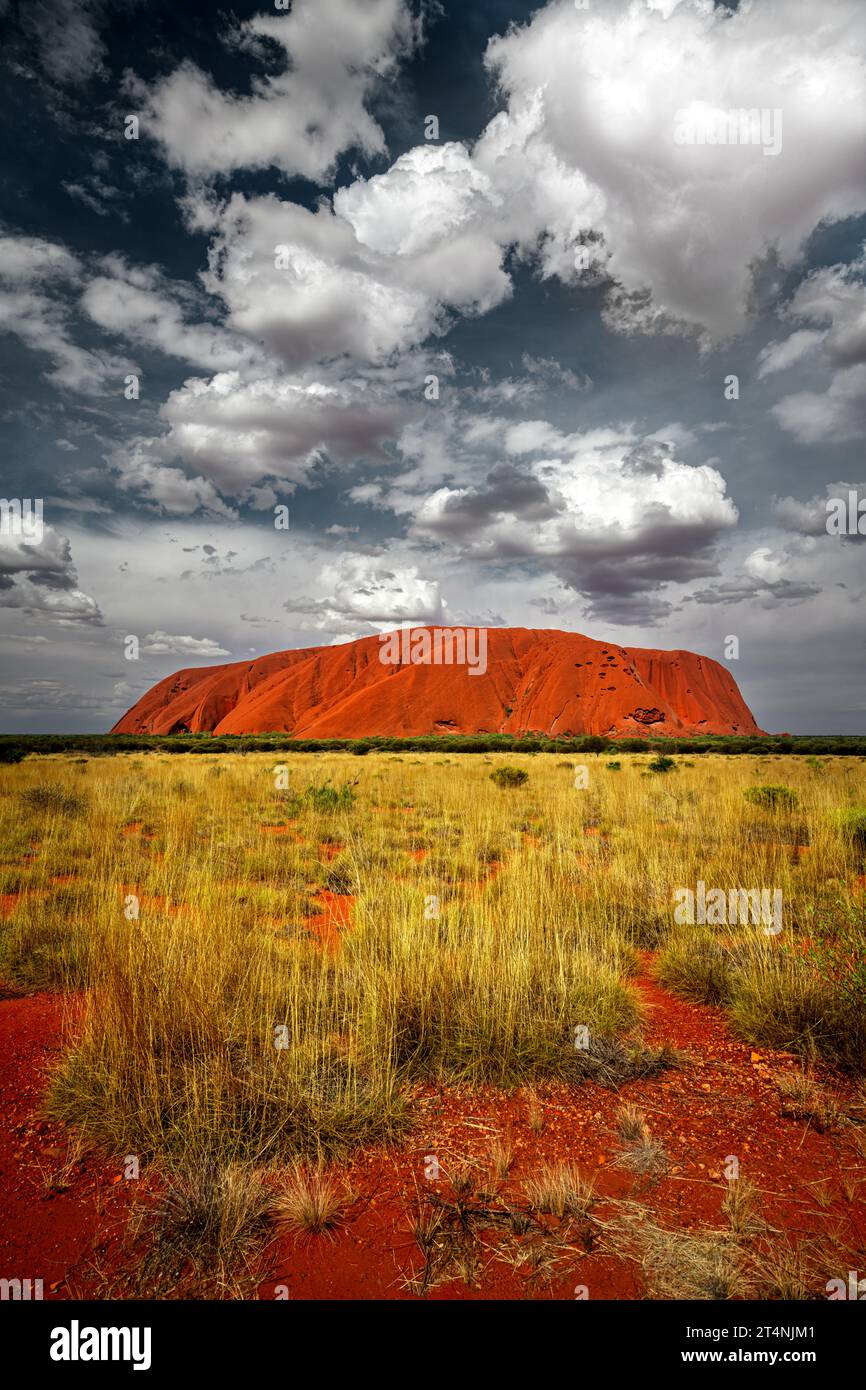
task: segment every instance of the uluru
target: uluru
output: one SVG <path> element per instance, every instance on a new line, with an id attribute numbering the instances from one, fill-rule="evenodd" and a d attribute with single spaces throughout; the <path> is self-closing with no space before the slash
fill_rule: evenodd
<path id="1" fill-rule="evenodd" d="M 485 667 L 384 658 L 387 636 L 370 636 L 337 645 L 288 650 L 249 660 L 214 666 L 183 669 L 157 683 L 114 725 L 113 734 L 211 733 L 221 735 L 281 732 L 298 737 L 341 738 L 530 732 L 563 737 L 590 734 L 617 737 L 655 735 L 752 735 L 761 733 L 730 672 L 715 660 L 688 651 L 629 648 L 568 631 L 515 628 L 462 629 L 467 634 L 486 633 Z M 439 629 L 416 627 L 411 633 L 429 632 L 431 643 Z"/>

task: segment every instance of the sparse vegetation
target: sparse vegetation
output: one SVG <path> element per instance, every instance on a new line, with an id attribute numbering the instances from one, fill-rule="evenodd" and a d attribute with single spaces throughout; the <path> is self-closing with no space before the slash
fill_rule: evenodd
<path id="1" fill-rule="evenodd" d="M 26 788 L 21 794 L 21 798 L 27 808 L 38 813 L 61 816 L 75 816 L 83 812 L 86 806 L 86 798 L 56 783 L 36 785 Z"/>
<path id="2" fill-rule="evenodd" d="M 832 1096 L 809 1068 L 780 1078 L 778 1083 L 781 1101 L 781 1114 L 788 1118 L 807 1121 L 823 1132 L 834 1128 L 841 1122 L 842 1117 Z"/>
<path id="3" fill-rule="evenodd" d="M 241 1292 L 237 1275 L 259 1243 L 266 1226 L 270 1197 L 260 1176 L 246 1166 L 233 1163 L 221 1164 L 203 1152 L 197 1159 L 167 1169 L 163 1176 L 163 1188 L 154 1206 L 141 1205 L 133 1215 L 133 1230 L 147 1238 L 137 1275 L 140 1290 L 153 1296 L 170 1292 L 183 1272 L 191 1265 L 195 1282 L 214 1281 L 220 1289 L 233 1293 Z"/>
<path id="4" fill-rule="evenodd" d="M 490 1158 L 490 1172 L 494 1182 L 501 1183 L 507 1178 L 514 1161 L 514 1145 L 507 1136 L 498 1136 L 491 1141 L 489 1154 Z"/>
<path id="5" fill-rule="evenodd" d="M 676 764 L 674 759 L 663 754 L 658 754 L 648 765 L 648 771 L 654 774 L 665 774 L 675 770 Z"/>
<path id="6" fill-rule="evenodd" d="M 531 1132 L 536 1135 L 541 1134 L 544 1128 L 544 1108 L 535 1088 L 529 1088 L 526 1095 L 527 1113 L 527 1121 Z"/>
<path id="7" fill-rule="evenodd" d="M 523 1185 L 528 1203 L 533 1210 L 552 1215 L 560 1219 L 567 1217 L 585 1218 L 591 1209 L 594 1199 L 594 1182 L 582 1175 L 576 1166 L 571 1163 L 545 1167 Z"/>
<path id="8" fill-rule="evenodd" d="M 315 1235 L 324 1233 L 329 1234 L 344 1221 L 346 1212 L 352 1203 L 352 1195 L 335 1180 L 329 1177 L 321 1166 L 313 1167 L 295 1163 L 289 1171 L 270 1204 L 270 1213 L 275 1224 L 295 1234 Z"/>
<path id="9" fill-rule="evenodd" d="M 656 971 L 661 983 L 684 997 L 698 1002 L 714 1004 L 728 1002 L 731 996 L 732 950 L 704 927 L 682 929 L 672 934 L 665 943 L 658 957 Z"/>
<path id="10" fill-rule="evenodd" d="M 486 1267 L 494 1261 L 526 1276 L 528 1285 L 549 1282 L 556 1273 L 575 1267 L 593 1240 L 588 1216 L 592 1202 L 592 1186 L 572 1167 L 545 1170 L 527 1185 L 529 1199 L 519 1204 L 487 1190 L 470 1165 L 455 1170 L 444 1192 L 426 1193 L 419 1201 L 412 1229 L 422 1264 L 403 1275 L 406 1288 L 421 1297 L 443 1284 L 458 1282 L 470 1288 L 480 1288 Z"/>
<path id="11" fill-rule="evenodd" d="M 596 1219 L 604 1249 L 634 1264 L 641 1275 L 645 1296 L 656 1299 L 687 1300 L 769 1299 L 808 1300 L 826 1297 L 827 1279 L 839 1268 L 848 1267 L 834 1242 L 777 1231 L 761 1216 L 759 1191 L 745 1178 L 730 1184 L 721 1202 L 721 1225 L 701 1225 L 689 1230 L 674 1229 L 655 1220 L 646 1205 L 633 1199 L 612 1203 L 609 1217 Z"/>
<path id="12" fill-rule="evenodd" d="M 741 1039 L 798 1053 L 805 1065 L 779 1088 L 779 1117 L 858 1141 L 860 1121 L 835 1118 L 830 1087 L 816 1080 L 818 1062 L 854 1072 L 866 1062 L 866 934 L 860 866 L 864 768 L 850 760 L 830 760 L 819 778 L 791 757 L 779 769 L 791 798 L 751 798 L 758 772 L 750 760 L 707 755 L 672 778 L 594 777 L 590 791 L 576 789 L 552 752 L 539 752 L 531 770 L 433 754 L 407 764 L 375 749 L 358 764 L 349 752 L 311 752 L 293 757 L 290 792 L 275 790 L 273 753 L 251 749 L 218 761 L 159 752 L 77 762 L 60 754 L 1 766 L 0 975 L 16 988 L 86 988 L 88 1001 L 53 1078 L 47 1109 L 105 1151 L 139 1153 L 166 1188 L 152 1213 L 153 1279 L 162 1278 L 184 1247 L 200 1275 L 221 1280 L 269 1230 L 334 1231 L 346 1215 L 347 1194 L 330 1161 L 401 1138 L 429 1086 L 524 1088 L 508 1126 L 482 1155 L 493 1200 L 478 1177 L 445 1208 L 425 1200 L 417 1240 L 431 1255 L 431 1277 L 479 1277 L 479 1246 L 458 1236 L 459 1207 L 491 1256 L 536 1280 L 575 1258 L 575 1245 L 544 1222 L 586 1219 L 588 1173 L 525 1167 L 525 1144 L 551 1140 L 560 1125 L 557 1088 L 597 1083 L 622 1093 L 613 1164 L 621 1162 L 639 1183 L 657 1178 L 675 1148 L 635 1108 L 627 1090 L 685 1062 L 672 1047 L 648 1042 L 637 972 L 650 949 L 660 984 L 692 1000 L 722 1005 Z M 675 891 L 700 879 L 720 886 L 777 885 L 784 895 L 784 929 L 777 939 L 753 921 L 687 926 L 674 921 Z M 725 1237 L 697 1232 L 687 1285 L 708 1290 L 804 1286 L 794 1253 L 771 1275 Z M 646 1246 L 653 1290 L 675 1286 L 663 1253 L 669 1232 Z M 521 795 L 502 795 L 502 772 L 517 774 Z"/>
<path id="13" fill-rule="evenodd" d="M 668 1161 L 664 1146 L 653 1136 L 645 1116 L 636 1106 L 630 1104 L 620 1108 L 617 1117 L 618 1128 L 623 1147 L 616 1160 L 618 1165 L 630 1169 L 643 1179 L 654 1180 L 666 1169 Z"/>
<path id="14" fill-rule="evenodd" d="M 703 1228 L 693 1231 L 666 1228 L 654 1220 L 642 1204 L 635 1202 L 622 1202 L 603 1228 L 605 1247 L 623 1258 L 633 1260 L 642 1274 L 647 1296 L 660 1299 L 715 1300 L 750 1296 L 755 1287 L 745 1254 L 730 1229 Z"/>
<path id="15" fill-rule="evenodd" d="M 866 807 L 849 807 L 838 813 L 838 826 L 843 839 L 848 842 L 860 853 L 866 853 Z"/>
<path id="16" fill-rule="evenodd" d="M 627 1103 L 619 1108 L 616 1116 L 619 1136 L 625 1142 L 633 1142 L 642 1138 L 648 1129 L 643 1112 L 635 1104 Z"/>
<path id="17" fill-rule="evenodd" d="M 745 799 L 752 804 L 763 808 L 783 810 L 793 810 L 798 804 L 798 797 L 789 787 L 775 785 L 759 785 L 746 788 L 744 792 Z"/>
<path id="18" fill-rule="evenodd" d="M 490 780 L 500 787 L 505 788 L 512 788 L 524 785 L 528 780 L 529 775 L 526 770 L 507 765 L 503 765 L 495 769 L 490 775 Z"/>

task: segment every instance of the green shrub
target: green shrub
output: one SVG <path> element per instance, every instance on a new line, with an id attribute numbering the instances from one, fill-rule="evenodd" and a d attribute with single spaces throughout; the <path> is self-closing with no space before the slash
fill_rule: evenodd
<path id="1" fill-rule="evenodd" d="M 751 804 L 770 809 L 793 810 L 798 804 L 798 798 L 795 792 L 786 786 L 775 785 L 752 786 L 744 790 L 744 797 Z"/>
<path id="2" fill-rule="evenodd" d="M 654 760 L 649 763 L 648 769 L 651 773 L 664 774 L 674 770 L 676 766 L 674 759 L 662 754 L 658 754 Z"/>
<path id="3" fill-rule="evenodd" d="M 59 905 L 36 905 L 24 901 L 11 918 L 0 924 L 0 972 L 5 980 L 27 989 L 76 988 L 87 980 L 89 952 L 86 935 L 62 910 Z"/>
<path id="4" fill-rule="evenodd" d="M 836 897 L 828 895 L 811 902 L 803 926 L 807 941 L 795 954 L 803 962 L 842 999 L 866 1014 L 866 903 L 862 897 L 853 897 L 844 892 L 837 892 Z"/>
<path id="5" fill-rule="evenodd" d="M 851 844 L 859 851 L 866 851 L 866 807 L 850 807 L 840 812 L 838 816 L 838 825 L 842 838 Z"/>
<path id="6" fill-rule="evenodd" d="M 674 935 L 668 939 L 657 958 L 656 971 L 659 981 L 678 995 L 697 1002 L 717 1004 L 729 1002 L 731 993 L 732 953 L 718 942 L 706 927 L 696 931 Z"/>
<path id="7" fill-rule="evenodd" d="M 87 803 L 85 797 L 67 791 L 58 784 L 45 784 L 28 788 L 21 793 L 21 799 L 30 810 L 60 815 L 73 816 L 81 813 L 85 808 Z"/>
<path id="8" fill-rule="evenodd" d="M 303 810 L 317 810 L 327 813 L 337 810 L 352 810 L 354 803 L 354 783 L 343 783 L 341 787 L 333 787 L 329 781 L 317 787 L 310 786 L 302 795 L 292 792 L 285 796 L 285 809 L 289 816 L 297 816 Z"/>
<path id="9" fill-rule="evenodd" d="M 613 771 L 620 771 L 622 766 L 620 761 L 614 760 L 606 763 L 606 769 Z"/>
<path id="10" fill-rule="evenodd" d="M 861 995 L 855 996 L 842 979 L 826 979 L 810 961 L 788 954 L 768 952 L 754 954 L 733 973 L 730 1014 L 734 1030 L 746 1040 L 796 1052 L 809 1059 L 817 1057 L 844 1070 L 861 1072 L 866 1064 L 866 1004 Z"/>
<path id="11" fill-rule="evenodd" d="M 495 769 L 490 775 L 490 780 L 502 788 L 512 788 L 524 785 L 528 780 L 529 773 L 524 770 L 508 765 L 504 765 Z"/>
<path id="12" fill-rule="evenodd" d="M 332 893 L 344 895 L 354 893 L 356 886 L 351 866 L 347 863 L 339 861 L 331 865 L 325 877 L 324 887 Z"/>

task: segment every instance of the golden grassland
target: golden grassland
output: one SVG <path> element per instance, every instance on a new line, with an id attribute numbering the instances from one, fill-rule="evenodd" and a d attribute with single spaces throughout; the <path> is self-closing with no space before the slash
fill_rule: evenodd
<path id="1" fill-rule="evenodd" d="M 11 910 L 0 926 L 0 975 L 22 986 L 87 990 L 89 1007 L 50 1095 L 51 1112 L 109 1148 L 184 1165 L 205 1159 L 256 1165 L 314 1156 L 317 1160 L 399 1134 L 411 1109 L 412 1084 L 427 1079 L 512 1085 L 553 1077 L 649 1075 L 670 1060 L 641 1045 L 641 1002 L 631 983 L 641 948 L 654 948 L 660 980 L 688 997 L 725 1003 L 738 1034 L 861 1071 L 866 1057 L 866 932 L 856 876 L 862 872 L 866 764 L 858 760 L 703 756 L 654 775 L 648 756 L 588 757 L 588 787 L 575 786 L 574 762 L 548 755 L 452 756 L 342 755 L 180 757 L 153 754 L 98 759 L 47 757 L 2 769 L 1 889 Z M 676 926 L 673 894 L 701 880 L 712 886 L 782 889 L 784 931 L 770 938 L 760 925 Z M 351 926 L 323 930 L 324 890 L 353 898 Z M 746 800 L 747 787 L 786 785 L 797 798 L 769 808 Z M 526 784 L 502 789 L 490 779 L 502 763 L 527 770 Z M 579 1027 L 588 1029 L 589 1050 L 574 1046 Z"/>

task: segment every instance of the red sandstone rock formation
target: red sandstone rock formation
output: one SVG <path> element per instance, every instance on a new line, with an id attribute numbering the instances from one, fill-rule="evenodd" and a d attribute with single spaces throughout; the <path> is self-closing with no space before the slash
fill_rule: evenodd
<path id="1" fill-rule="evenodd" d="M 228 665 L 184 669 L 156 684 L 118 721 L 112 732 L 165 734 L 209 731 L 215 734 L 285 732 L 300 737 L 349 738 L 377 735 L 408 736 L 440 733 L 539 732 L 554 736 L 596 734 L 612 736 L 645 735 L 756 734 L 760 732 L 729 671 L 717 662 L 690 652 L 626 648 L 567 631 L 488 628 L 486 673 L 472 675 L 466 665 L 382 664 L 382 641 L 376 635 L 340 645 L 288 651 Z"/>

